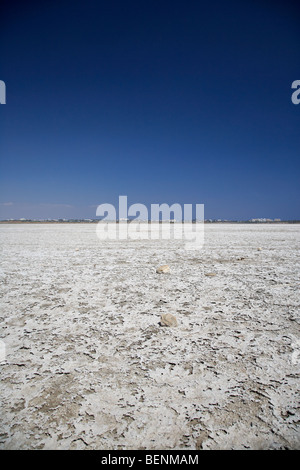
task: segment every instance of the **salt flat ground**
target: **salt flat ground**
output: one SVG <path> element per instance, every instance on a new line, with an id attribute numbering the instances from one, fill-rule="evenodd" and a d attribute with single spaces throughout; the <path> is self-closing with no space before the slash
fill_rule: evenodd
<path id="1" fill-rule="evenodd" d="M 1 260 L 1 321 L 0 338 L 2 342 L 0 449 L 245 449 L 300 449 L 299 410 L 300 335 L 299 330 L 299 225 L 239 225 L 227 224 L 205 225 L 205 245 L 200 251 L 186 251 L 181 240 L 145 240 L 101 241 L 96 237 L 96 224 L 9 224 L 0 226 Z M 162 327 L 159 323 L 162 312 L 177 316 L 177 328 Z M 156 267 L 162 264 L 170 265 L 170 274 L 156 274 Z"/>

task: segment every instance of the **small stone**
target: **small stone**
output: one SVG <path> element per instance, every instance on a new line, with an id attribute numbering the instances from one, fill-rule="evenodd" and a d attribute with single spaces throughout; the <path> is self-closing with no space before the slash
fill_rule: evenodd
<path id="1" fill-rule="evenodd" d="M 216 276 L 216 273 L 212 272 L 208 273 L 205 273 L 205 276 L 211 277 Z"/>
<path id="2" fill-rule="evenodd" d="M 262 249 L 263 248 L 259 247 L 258 246 L 257 251 L 262 251 Z"/>
<path id="3" fill-rule="evenodd" d="M 170 271 L 170 267 L 167 265 L 163 265 L 161 266 L 156 269 L 156 273 L 163 274 L 161 273 L 165 274 L 163 273 L 169 273 Z"/>
<path id="4" fill-rule="evenodd" d="M 161 326 L 175 327 L 178 325 L 177 320 L 175 316 L 169 313 L 165 314 L 162 314 L 161 317 Z"/>

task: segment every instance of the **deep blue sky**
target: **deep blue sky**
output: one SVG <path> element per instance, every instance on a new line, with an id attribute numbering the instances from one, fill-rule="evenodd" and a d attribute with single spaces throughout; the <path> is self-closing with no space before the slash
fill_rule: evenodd
<path id="1" fill-rule="evenodd" d="M 249 0 L 203 2 L 199 1 L 130 1 L 102 0 L 18 1 L 1 1 L 0 52 L 0 79 L 5 81 L 7 89 L 7 105 L 0 105 L 0 219 L 11 217 L 95 217 L 97 204 L 117 202 L 119 195 L 128 195 L 128 203 L 205 203 L 205 218 L 247 219 L 253 217 L 300 219 L 300 106 L 292 103 L 292 82 L 300 78 L 300 6 L 294 1 Z"/>

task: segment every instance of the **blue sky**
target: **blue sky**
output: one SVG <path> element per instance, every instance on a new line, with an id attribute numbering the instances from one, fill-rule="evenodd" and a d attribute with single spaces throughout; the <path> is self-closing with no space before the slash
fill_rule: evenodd
<path id="1" fill-rule="evenodd" d="M 291 102 L 291 83 L 300 78 L 300 48 L 299 7 L 298 2 L 257 0 L 204 2 L 198 1 L 105 1 L 97 0 L 25 1 L 4 0 L 1 5 L 0 59 L 0 79 L 6 81 L 7 105 L 0 105 L 0 218 L 95 217 L 97 205 L 104 203 L 117 204 L 119 195 L 128 195 L 128 203 L 205 204 L 205 218 L 247 219 L 254 217 L 300 219 L 300 106 Z"/>

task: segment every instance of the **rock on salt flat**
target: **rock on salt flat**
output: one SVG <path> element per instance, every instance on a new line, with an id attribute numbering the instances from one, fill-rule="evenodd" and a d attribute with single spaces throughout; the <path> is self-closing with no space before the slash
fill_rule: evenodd
<path id="1" fill-rule="evenodd" d="M 161 265 L 163 266 L 159 266 L 156 270 L 156 273 L 162 274 L 167 273 L 171 272 L 170 271 L 170 267 L 167 265 Z"/>
<path id="2" fill-rule="evenodd" d="M 1 406 L 0 449 L 261 449 L 299 449 L 299 375 L 300 371 L 299 308 L 299 225 L 205 225 L 205 246 L 199 251 L 186 251 L 181 240 L 156 240 L 98 241 L 95 224 L 1 224 L 0 229 L 1 256 L 0 287 L 0 336 L 5 356 L 0 364 L 1 382 L 0 394 Z M 178 328 L 161 328 L 158 323 L 161 315 L 167 312 L 178 318 Z M 172 276 L 158 276 L 155 270 L 166 258 L 172 268 Z M 204 273 L 218 273 L 213 278 Z"/>
<path id="3" fill-rule="evenodd" d="M 161 325 L 163 326 L 174 327 L 178 325 L 177 320 L 175 316 L 169 313 L 165 314 L 162 314 L 161 317 Z"/>

